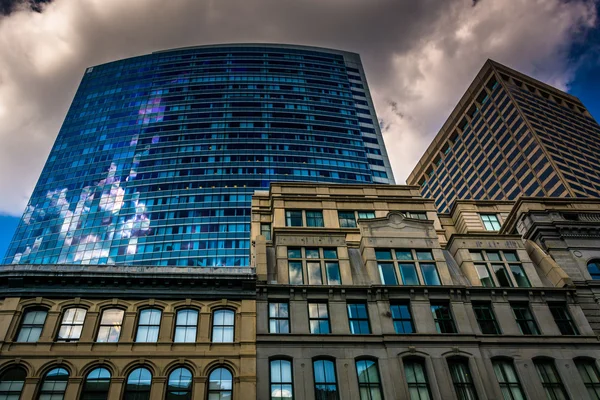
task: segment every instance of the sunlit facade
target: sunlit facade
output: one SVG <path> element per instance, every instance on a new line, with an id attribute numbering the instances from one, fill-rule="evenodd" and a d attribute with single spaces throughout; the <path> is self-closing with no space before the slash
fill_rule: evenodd
<path id="1" fill-rule="evenodd" d="M 359 56 L 353 53 L 299 46 L 261 45 L 206 46 L 165 51 L 88 68 L 85 74 L 3 262 L 18 264 L 102 264 L 206 267 L 249 265 L 250 199 L 255 189 L 268 189 L 270 181 L 306 181 L 336 183 L 395 183 Z"/>

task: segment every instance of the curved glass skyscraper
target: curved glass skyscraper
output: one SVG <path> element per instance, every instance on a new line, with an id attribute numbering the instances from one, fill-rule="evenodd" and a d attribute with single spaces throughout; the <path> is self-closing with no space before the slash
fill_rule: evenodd
<path id="1" fill-rule="evenodd" d="M 249 262 L 250 199 L 254 190 L 268 187 L 270 181 L 307 181 L 341 183 L 394 183 L 393 177 L 359 56 L 353 53 L 301 46 L 244 44 L 176 49 L 108 63 L 87 69 L 5 258 L 4 263 L 160 265 L 193 266 L 246 266 Z"/>

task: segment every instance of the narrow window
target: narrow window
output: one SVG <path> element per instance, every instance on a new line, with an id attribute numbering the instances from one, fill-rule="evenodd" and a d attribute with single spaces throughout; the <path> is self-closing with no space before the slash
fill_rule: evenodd
<path id="1" fill-rule="evenodd" d="M 380 377 L 376 362 L 369 360 L 356 360 L 356 367 L 358 378 L 359 391 L 360 395 L 360 400 L 376 400 L 383 399 Z"/>
<path id="2" fill-rule="evenodd" d="M 198 318 L 198 311 L 194 309 L 183 309 L 178 311 L 177 310 L 174 342 L 183 342 L 190 343 L 196 341 Z"/>
<path id="3" fill-rule="evenodd" d="M 315 400 L 338 400 L 339 398 L 336 377 L 335 362 L 328 360 L 317 360 L 313 362 L 313 366 L 315 386 Z"/>
<path id="4" fill-rule="evenodd" d="M 177 368 L 169 374 L 167 388 L 166 400 L 192 400 L 192 373 L 186 368 Z"/>
<path id="5" fill-rule="evenodd" d="M 315 334 L 330 334 L 330 328 L 328 312 L 328 307 L 327 303 L 308 303 L 310 333 Z"/>
<path id="6" fill-rule="evenodd" d="M 0 377 L 0 399 L 7 400 L 19 400 L 20 398 L 27 374 L 25 370 L 19 367 L 12 367 L 4 372 Z"/>
<path id="7" fill-rule="evenodd" d="M 503 360 L 494 360 L 493 362 L 494 371 L 503 395 L 504 400 L 523 400 L 527 398 L 522 388 L 516 371 L 511 361 Z"/>
<path id="8" fill-rule="evenodd" d="M 213 325 L 212 342 L 234 342 L 234 319 L 235 313 L 231 310 L 218 310 L 213 313 Z"/>
<path id="9" fill-rule="evenodd" d="M 555 321 L 562 335 L 579 335 L 578 331 L 568 311 L 566 304 L 562 303 L 550 303 L 549 307 Z"/>
<path id="10" fill-rule="evenodd" d="M 483 334 L 493 334 L 497 335 L 501 333 L 499 326 L 496 320 L 495 315 L 492 308 L 491 302 L 473 302 L 473 309 L 480 329 Z"/>
<path id="11" fill-rule="evenodd" d="M 351 334 L 370 334 L 370 328 L 367 309 L 367 305 L 364 303 L 350 303 L 352 304 L 347 304 L 347 308 L 350 327 Z"/>
<path id="12" fill-rule="evenodd" d="M 448 362 L 453 384 L 455 389 L 458 400 L 477 400 L 478 398 L 468 363 L 467 359 L 450 359 Z"/>
<path id="13" fill-rule="evenodd" d="M 157 342 L 158 338 L 159 331 L 161 318 L 161 310 L 155 309 L 143 309 L 140 313 L 138 326 L 136 338 L 136 342 Z"/>
<path id="14" fill-rule="evenodd" d="M 577 360 L 575 363 L 585 385 L 589 395 L 592 400 L 600 400 L 600 373 L 596 365 L 595 361 L 591 360 Z"/>
<path id="15" fill-rule="evenodd" d="M 592 280 L 600 280 L 600 261 L 597 260 L 593 260 L 588 263 L 587 268 Z"/>
<path id="16" fill-rule="evenodd" d="M 395 267 L 393 263 L 378 263 L 379 272 L 381 281 L 383 285 L 397 285 L 398 283 L 395 270 Z"/>
<path id="17" fill-rule="evenodd" d="M 451 313 L 450 306 L 448 302 L 431 302 L 431 308 L 436 327 L 438 333 L 457 333 L 456 327 Z"/>
<path id="18" fill-rule="evenodd" d="M 102 312 L 99 331 L 98 330 L 97 342 L 117 342 L 119 341 L 124 311 L 120 309 L 107 309 Z"/>
<path id="19" fill-rule="evenodd" d="M 549 360 L 539 361 L 534 361 L 534 362 L 547 396 L 548 400 L 558 400 L 569 399 L 561 379 L 555 367 L 554 362 Z"/>
<path id="20" fill-rule="evenodd" d="M 430 390 L 424 362 L 420 360 L 409 359 L 404 361 L 404 367 L 410 398 L 412 400 L 427 400 L 431 399 L 431 394 Z"/>
<path id="21" fill-rule="evenodd" d="M 111 376 L 110 372 L 105 368 L 96 368 L 89 373 L 86 378 L 83 387 L 82 394 L 80 400 L 104 400 L 108 399 Z"/>
<path id="22" fill-rule="evenodd" d="M 58 335 L 57 341 L 63 342 L 76 341 L 80 338 L 86 313 L 86 310 L 82 308 L 73 308 L 65 310 L 62 320 Z"/>
<path id="23" fill-rule="evenodd" d="M 491 264 L 491 266 L 493 270 L 497 280 L 500 285 L 500 286 L 507 287 L 511 287 L 513 286 L 511 281 L 508 275 L 505 267 L 504 264 Z"/>
<path id="24" fill-rule="evenodd" d="M 30 309 L 26 311 L 22 321 L 21 327 L 16 341 L 19 342 L 37 342 L 41 334 L 45 321 L 47 314 L 47 310 L 43 309 Z"/>
<path id="25" fill-rule="evenodd" d="M 148 369 L 144 368 L 137 368 L 130 373 L 127 379 L 125 391 L 123 399 L 149 400 L 152 380 L 152 374 Z"/>
<path id="26" fill-rule="evenodd" d="M 303 285 L 303 275 L 302 260 L 295 261 L 290 259 L 301 259 L 302 257 L 300 248 L 288 248 L 288 258 L 289 280 L 290 285 Z"/>
<path id="27" fill-rule="evenodd" d="M 420 263 L 421 270 L 425 286 L 426 285 L 441 285 L 439 277 L 435 264 L 424 263 Z"/>
<path id="28" fill-rule="evenodd" d="M 266 240 L 271 240 L 271 224 L 265 223 L 261 223 L 261 235 L 263 235 L 264 236 Z"/>
<path id="29" fill-rule="evenodd" d="M 289 303 L 270 302 L 269 305 L 269 333 L 290 333 L 289 318 Z"/>
<path id="30" fill-rule="evenodd" d="M 375 213 L 371 211 L 359 211 L 358 214 L 358 219 L 374 219 L 375 217 Z"/>
<path id="31" fill-rule="evenodd" d="M 327 284 L 330 285 L 340 285 L 341 283 L 341 277 L 339 267 L 339 263 L 337 262 L 327 262 L 326 260 L 325 265 L 327 277 Z"/>
<path id="32" fill-rule="evenodd" d="M 482 221 L 486 230 L 491 231 L 496 231 L 500 230 L 501 226 L 499 222 L 498 218 L 496 214 L 480 214 L 481 218 Z"/>
<path id="33" fill-rule="evenodd" d="M 270 400 L 290 399 L 294 399 L 293 392 L 292 363 L 287 360 L 272 360 L 270 363 Z"/>
<path id="34" fill-rule="evenodd" d="M 390 305 L 391 313 L 396 334 L 405 334 L 414 333 L 415 331 L 411 313 L 410 304 L 407 300 L 406 302 L 400 302 Z"/>
<path id="35" fill-rule="evenodd" d="M 307 271 L 308 281 L 310 285 L 322 285 L 321 263 L 317 261 L 318 262 L 307 262 Z"/>
<path id="36" fill-rule="evenodd" d="M 67 370 L 63 368 L 55 368 L 48 372 L 43 378 L 39 395 L 39 400 L 63 400 L 66 390 L 68 382 L 69 374 Z"/>
<path id="37" fill-rule="evenodd" d="M 322 211 L 306 211 L 306 216 L 307 226 L 310 227 L 324 227 L 324 224 Z"/>
<path id="38" fill-rule="evenodd" d="M 208 400 L 228 400 L 233 398 L 232 394 L 233 392 L 233 378 L 231 373 L 228 369 L 224 368 L 218 368 L 213 370 L 209 376 Z"/>
<path id="39" fill-rule="evenodd" d="M 342 211 L 338 211 L 338 214 L 339 224 L 341 228 L 355 228 L 357 225 L 355 217 L 355 213 L 352 211 L 348 211 L 344 212 Z"/>
<path id="40" fill-rule="evenodd" d="M 303 226 L 302 213 L 302 211 L 295 210 L 297 211 L 286 211 L 286 226 L 291 227 L 299 227 Z"/>
<path id="41" fill-rule="evenodd" d="M 512 303 L 511 306 L 517 323 L 523 335 L 539 335 L 540 333 L 536 323 L 530 310 L 528 304 L 522 303 Z"/>

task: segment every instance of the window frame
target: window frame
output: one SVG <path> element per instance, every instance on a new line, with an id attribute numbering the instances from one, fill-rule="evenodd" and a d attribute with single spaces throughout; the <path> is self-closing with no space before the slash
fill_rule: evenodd
<path id="1" fill-rule="evenodd" d="M 584 384 L 591 399 L 600 399 L 600 370 L 599 370 L 595 359 L 583 358 L 578 358 L 574 360 L 574 361 L 580 377 Z M 591 368 L 592 372 L 596 377 L 595 382 L 589 370 Z M 593 391 L 594 397 L 589 393 Z M 585 372 L 586 379 L 582 373 Z"/>
<path id="2" fill-rule="evenodd" d="M 37 395 L 37 399 L 40 399 L 44 394 L 48 394 L 52 395 L 57 394 L 62 394 L 63 399 L 68 388 L 69 380 L 71 377 L 69 370 L 63 366 L 58 365 L 58 366 L 55 365 L 45 372 L 41 380 L 40 381 Z M 57 382 L 65 382 L 64 389 L 60 392 L 54 389 L 54 385 L 52 390 L 45 391 L 44 386 L 48 379 L 48 375 L 52 372 L 62 370 L 67 372 L 66 377 L 67 378 L 63 378 L 65 375 L 63 374 L 60 375 L 61 379 L 53 379 L 50 381 Z"/>
<path id="3" fill-rule="evenodd" d="M 8 390 L 0 390 L 0 396 L 6 396 L 6 398 L 10 398 L 9 396 L 16 396 L 20 400 L 25 384 L 28 374 L 27 370 L 21 366 L 13 364 L 2 370 L 0 374 L 0 387 L 2 387 L 1 382 L 12 382 L 5 388 Z M 14 380 L 14 378 L 9 378 L 12 380 L 7 380 L 6 376 L 12 373 L 14 375 L 18 373 L 22 375 L 22 380 Z M 19 381 L 21 383 L 18 391 L 13 389 L 13 386 L 16 382 L 18 387 Z M 18 377 L 21 378 L 21 376 Z"/>
<path id="4" fill-rule="evenodd" d="M 414 248 L 410 249 L 400 248 L 375 248 L 375 258 L 380 276 L 380 284 L 385 285 L 389 285 L 383 278 L 381 265 L 393 265 L 396 283 L 392 285 L 412 286 L 441 286 L 443 285 L 436 260 L 432 249 L 422 249 Z M 433 284 L 426 281 L 426 275 L 424 272 L 424 266 L 433 266 L 438 284 Z M 417 280 L 417 284 L 407 283 L 404 270 L 405 266 L 413 272 Z M 419 253 L 429 253 L 432 259 L 423 259 L 419 257 Z M 405 259 L 398 256 L 398 253 L 410 254 L 411 259 Z M 386 251 L 392 258 L 383 258 L 382 255 Z"/>
<path id="5" fill-rule="evenodd" d="M 287 334 L 291 333 L 291 327 L 289 307 L 289 301 L 279 301 L 275 299 L 267 303 L 268 311 L 268 332 L 271 334 Z M 278 305 L 277 310 L 277 314 L 279 314 L 280 305 L 284 304 L 287 309 L 287 317 L 273 316 L 271 314 L 271 307 L 272 303 L 274 305 Z M 280 327 L 279 321 L 287 321 L 287 332 L 281 332 L 279 327 Z M 275 333 L 271 329 L 271 323 L 272 321 L 276 322 L 277 328 Z"/>
<path id="6" fill-rule="evenodd" d="M 286 248 L 288 267 L 288 281 L 290 285 L 303 285 L 326 286 L 339 286 L 343 284 L 338 251 L 338 247 L 318 247 L 304 246 L 302 247 L 290 246 Z M 292 262 L 295 269 L 301 268 L 302 276 L 302 283 L 291 283 Z M 316 283 L 311 280 L 311 271 L 318 271 L 320 279 L 320 283 Z M 330 272 L 335 269 L 339 282 L 332 279 Z M 318 257 L 309 257 L 308 252 L 318 250 Z M 298 251 L 301 257 L 290 257 L 291 251 L 295 252 Z M 326 257 L 326 252 L 335 252 L 335 258 Z M 318 263 L 318 270 L 310 268 L 317 265 Z"/>
<path id="7" fill-rule="evenodd" d="M 88 310 L 86 308 L 78 306 L 70 307 L 64 309 L 61 314 L 61 318 L 56 335 L 55 342 L 76 342 L 80 340 Z M 70 310 L 75 310 L 72 322 L 65 322 L 65 318 L 66 318 Z M 65 327 L 70 327 L 68 337 L 61 337 L 61 331 Z M 83 311 L 83 318 L 80 323 L 76 323 L 77 316 L 79 311 Z M 81 328 L 79 332 L 78 336 L 71 337 L 74 328 L 79 327 Z M 75 332 L 77 331 L 75 328 Z"/>
<path id="8" fill-rule="evenodd" d="M 556 390 L 561 393 L 564 399 L 570 399 L 565 385 L 553 359 L 545 359 L 547 358 L 539 359 L 540 358 L 532 360 L 546 394 L 550 398 L 561 398 L 556 396 Z M 545 381 L 549 376 L 548 371 L 549 369 L 556 378 L 556 381 Z"/>
<path id="9" fill-rule="evenodd" d="M 587 262 L 587 270 L 592 280 L 600 280 L 600 259 L 593 259 Z M 591 268 L 595 269 L 595 271 L 591 271 Z M 593 265 L 593 267 L 590 266 Z"/>
<path id="10" fill-rule="evenodd" d="M 531 288 L 531 281 L 523 266 L 523 260 L 520 259 L 516 250 L 510 249 L 479 249 L 473 250 L 469 249 L 470 256 L 475 268 L 477 274 L 480 280 L 481 286 L 486 287 L 502 287 Z M 485 286 L 477 269 L 478 266 L 485 267 L 492 282 L 493 286 Z M 519 267 L 527 283 L 527 286 L 520 286 L 512 267 Z M 494 266 L 500 267 L 505 276 L 508 280 L 509 286 L 501 285 L 499 280 L 497 271 Z M 487 253 L 498 253 L 500 260 L 491 260 Z M 507 254 L 512 254 L 517 260 L 508 260 Z"/>
<path id="11" fill-rule="evenodd" d="M 260 223 L 260 234 L 264 236 L 266 241 L 271 241 L 272 231 L 271 223 Z"/>
<path id="12" fill-rule="evenodd" d="M 338 210 L 337 212 L 338 216 L 338 224 L 340 228 L 357 228 L 358 226 L 356 215 L 355 211 L 342 210 Z M 353 222 L 351 224 L 347 224 L 348 220 Z M 346 216 L 342 217 L 342 212 Z M 351 218 L 348 217 L 351 215 Z M 344 223 L 341 222 L 344 221 Z"/>
<path id="13" fill-rule="evenodd" d="M 21 316 L 21 320 L 14 340 L 17 343 L 34 343 L 38 342 L 43 332 L 45 326 L 45 322 L 48 316 L 49 309 L 41 307 L 29 307 L 24 309 Z M 33 312 L 45 312 L 44 318 L 41 324 L 36 324 L 34 323 L 28 324 L 24 323 L 28 313 Z M 27 341 L 20 341 L 19 338 L 21 335 L 23 328 L 30 329 L 27 339 L 29 339 L 31 335 L 31 329 L 40 328 L 39 335 L 35 341 L 25 340 Z M 35 322 L 35 316 L 34 319 Z"/>
<path id="14" fill-rule="evenodd" d="M 492 358 L 491 360 L 496 380 L 504 397 L 507 392 L 503 391 L 506 389 L 510 395 L 510 400 L 523 399 L 528 399 L 521 383 L 519 375 L 512 359 L 498 358 Z M 519 397 L 515 397 L 513 393 L 516 388 L 520 394 Z M 506 369 L 507 367 L 511 369 L 511 374 L 507 374 Z M 514 376 L 516 380 L 514 381 L 509 380 L 509 376 Z M 498 374 L 498 370 L 500 371 L 502 378 L 501 382 Z"/>
<path id="15" fill-rule="evenodd" d="M 123 386 L 123 399 L 127 398 L 127 394 L 131 394 L 146 393 L 146 399 L 150 400 L 150 393 L 151 393 L 154 376 L 153 371 L 145 367 L 140 365 L 136 365 L 126 374 Z M 141 370 L 140 377 L 137 381 L 138 383 L 136 389 L 132 390 L 128 387 L 131 376 L 136 370 Z M 143 371 L 147 371 L 150 375 L 150 381 L 147 386 L 147 390 L 145 389 L 139 390 L 139 383 L 141 380 Z"/>
<path id="16" fill-rule="evenodd" d="M 306 226 L 304 222 L 304 215 L 303 210 L 291 209 L 286 209 L 285 212 L 285 226 L 288 227 L 302 227 Z M 299 218 L 300 216 L 300 225 L 293 223 L 293 221 L 297 221 L 298 216 L 292 216 L 292 213 L 297 213 L 299 212 L 300 213 Z"/>
<path id="17" fill-rule="evenodd" d="M 349 323 L 349 329 L 351 334 L 356 335 L 363 335 L 372 334 L 372 330 L 370 324 L 370 318 L 368 308 L 368 302 L 347 302 L 347 315 Z M 350 310 L 351 306 L 360 306 L 358 305 L 364 306 L 366 315 L 366 318 L 352 317 L 351 318 L 351 314 Z M 367 321 L 367 328 L 368 332 L 364 334 L 360 328 L 362 326 L 361 321 Z M 359 329 L 362 332 L 353 332 L 353 320 L 358 322 Z"/>
<path id="18" fill-rule="evenodd" d="M 511 302 L 510 304 L 513 315 L 522 335 L 529 336 L 537 336 L 542 334 L 540 330 L 534 315 L 531 311 L 529 302 Z M 529 314 L 530 318 L 519 318 L 515 311 L 515 307 L 519 307 L 525 310 Z M 525 323 L 527 333 L 524 332 L 522 323 L 521 322 Z M 534 327 L 533 331 L 531 328 L 532 325 Z M 530 326 L 528 322 L 533 324 Z"/>
<path id="19" fill-rule="evenodd" d="M 273 394 L 273 386 L 279 386 L 282 391 L 284 386 L 288 386 L 289 385 L 291 389 L 292 399 L 294 399 L 294 392 L 295 394 L 294 385 L 294 375 L 293 360 L 289 358 L 285 357 L 275 357 L 269 359 L 269 399 L 272 400 L 274 399 Z M 273 368 L 272 364 L 275 362 L 280 362 L 280 371 L 283 371 L 282 362 L 289 363 L 290 375 L 290 381 L 283 381 L 283 373 L 280 377 L 281 381 L 277 382 L 273 381 L 273 374 L 272 372 Z"/>
<path id="20" fill-rule="evenodd" d="M 478 392 L 473 379 L 473 374 L 471 370 L 470 361 L 468 358 L 460 357 L 450 357 L 446 359 L 455 393 L 458 400 L 479 400 Z M 466 368 L 466 375 L 463 373 L 458 374 L 454 367 L 461 366 L 462 368 Z M 468 377 L 467 381 L 460 380 L 460 376 L 466 376 Z"/>
<path id="21" fill-rule="evenodd" d="M 99 365 L 90 370 L 86 374 L 82 382 L 82 386 L 81 393 L 79 400 L 85 400 L 87 394 L 92 396 L 89 398 L 96 400 L 99 394 L 105 394 L 104 399 L 108 399 L 112 378 L 112 373 L 110 369 L 103 365 Z M 99 370 L 104 370 L 108 372 L 108 383 L 106 387 L 106 390 L 102 391 L 95 389 L 90 390 L 86 388 L 90 375 Z M 95 381 L 101 380 L 99 376 Z"/>
<path id="22" fill-rule="evenodd" d="M 199 320 L 200 316 L 200 310 L 196 308 L 192 307 L 183 307 L 175 310 L 175 320 L 173 326 L 173 343 L 196 343 L 198 340 Z M 183 325 L 178 325 L 179 312 L 187 312 L 191 311 L 195 312 L 196 316 L 196 320 L 195 324 L 191 325 L 187 324 Z M 183 328 L 185 333 L 183 338 L 187 338 L 187 331 L 190 327 L 194 329 L 194 341 L 188 341 L 186 340 L 182 341 L 178 341 L 177 336 L 178 328 Z"/>
<path id="23" fill-rule="evenodd" d="M 376 389 L 379 394 L 381 399 L 385 398 L 384 397 L 383 389 L 381 379 L 381 374 L 379 368 L 377 359 L 369 358 L 356 358 L 355 361 L 355 368 L 357 375 L 357 380 L 359 395 L 360 400 L 372 400 L 372 389 Z M 366 375 L 368 381 L 361 381 L 361 376 L 359 373 L 359 362 L 371 363 L 375 366 L 375 370 L 377 374 L 377 382 L 372 382 L 368 379 L 369 375 Z M 368 391 L 368 398 L 363 398 L 361 388 L 366 388 Z M 365 372 L 369 367 L 369 365 L 364 364 L 366 365 Z"/>
<path id="24" fill-rule="evenodd" d="M 99 323 L 98 324 L 98 329 L 96 333 L 96 338 L 95 343 L 118 343 L 120 339 L 120 335 L 122 330 L 123 322 L 125 314 L 125 310 L 121 308 L 114 307 L 110 308 L 105 308 L 101 310 Z M 121 319 L 119 324 L 103 324 L 103 320 L 105 313 L 111 311 L 121 311 L 122 315 L 121 314 Z M 103 327 L 108 327 L 107 339 L 109 338 L 113 327 L 118 327 L 117 331 L 118 331 L 117 339 L 114 341 L 107 340 L 105 341 L 101 341 L 99 340 L 101 332 Z"/>
<path id="25" fill-rule="evenodd" d="M 487 335 L 501 335 L 502 331 L 498 322 L 496 318 L 494 309 L 491 301 L 472 301 L 471 304 L 475 317 L 479 327 L 482 334 Z M 482 319 L 478 318 L 477 309 L 483 308 L 481 307 L 486 307 L 486 309 L 489 313 L 491 317 L 490 319 Z M 494 329 L 494 333 L 485 332 L 482 326 L 482 321 L 493 324 Z"/>
<path id="26" fill-rule="evenodd" d="M 236 321 L 236 311 L 232 309 L 228 308 L 220 308 L 212 310 L 211 315 L 212 313 L 211 320 L 211 343 L 235 343 L 235 339 L 236 327 L 235 329 Z M 215 341 L 215 328 L 218 327 L 224 328 L 228 327 L 232 327 L 232 341 Z M 231 325 L 216 325 L 215 320 L 216 314 L 220 312 L 227 312 L 232 313 L 233 317 L 233 321 Z"/>
<path id="27" fill-rule="evenodd" d="M 309 327 L 309 333 L 316 335 L 331 334 L 331 328 L 328 303 L 327 301 L 308 301 L 307 304 L 308 315 Z M 311 305 L 317 305 L 317 317 L 311 317 Z M 327 332 L 321 332 L 321 322 L 326 320 L 327 326 Z M 320 332 L 314 332 L 311 322 L 316 321 Z M 320 315 L 322 307 L 319 306 L 324 306 L 326 313 L 326 317 L 322 318 Z"/>
<path id="28" fill-rule="evenodd" d="M 435 300 L 430 302 L 430 307 L 432 314 L 436 330 L 439 334 L 455 334 L 459 333 L 456 324 L 453 314 L 452 309 L 451 302 L 448 300 Z M 436 314 L 433 307 L 447 307 L 449 317 L 445 318 L 436 318 Z M 453 332 L 442 331 L 440 321 L 444 322 L 444 326 L 449 322 L 452 328 Z"/>
<path id="29" fill-rule="evenodd" d="M 207 398 L 210 398 L 210 393 L 216 393 L 221 394 L 224 392 L 228 392 L 230 395 L 230 399 L 233 399 L 234 385 L 235 381 L 233 371 L 223 365 L 219 365 L 212 369 L 208 376 L 206 388 L 207 388 Z M 230 374 L 231 378 L 231 390 L 225 389 L 213 390 L 215 389 L 210 389 L 210 379 L 213 373 L 221 369 L 226 371 Z M 219 382 L 223 381 L 221 374 Z M 193 386 L 193 379 L 192 384 Z"/>
<path id="30" fill-rule="evenodd" d="M 321 228 L 325 227 L 324 221 L 323 210 L 318 210 L 309 209 L 303 211 L 304 216 L 306 225 L 306 227 L 317 228 Z M 309 213 L 314 213 L 315 215 L 309 215 Z"/>
<path id="31" fill-rule="evenodd" d="M 335 359 L 331 359 L 326 357 L 320 357 L 312 359 L 313 375 L 313 379 L 315 396 L 315 400 L 333 400 L 331 399 L 340 400 L 339 386 L 337 378 L 337 372 L 336 363 Z M 327 375 L 325 365 L 323 367 L 325 381 L 317 381 L 317 377 L 315 364 L 319 362 L 326 363 L 331 363 L 333 370 L 333 382 L 327 380 Z M 329 393 L 324 397 L 320 396 L 318 390 L 318 385 L 325 386 L 335 386 L 335 396 L 333 397 Z"/>
<path id="32" fill-rule="evenodd" d="M 186 371 L 190 374 L 189 385 L 187 388 L 178 388 L 174 391 L 186 391 L 186 398 L 175 395 L 177 397 L 173 397 L 173 399 L 180 400 L 191 400 L 193 396 L 194 385 L 193 384 L 193 373 L 187 366 L 183 365 L 179 365 L 172 369 L 167 375 L 165 385 L 165 400 L 170 400 L 170 394 L 175 390 L 170 390 L 171 375 L 180 370 Z M 182 382 L 181 375 L 180 373 L 179 377 L 178 382 Z"/>
<path id="33" fill-rule="evenodd" d="M 402 364 L 404 372 L 404 377 L 408 390 L 409 398 L 412 400 L 421 400 L 420 390 L 424 388 L 426 389 L 428 394 L 426 399 L 421 399 L 424 400 L 433 400 L 432 395 L 430 382 L 427 370 L 427 364 L 425 359 L 421 357 L 413 357 L 409 356 L 402 359 Z M 424 379 L 426 380 L 419 382 L 421 381 L 416 380 L 413 382 L 409 381 L 408 366 L 411 366 L 413 371 L 413 376 L 417 377 L 414 368 L 415 365 L 419 365 L 422 369 Z M 411 388 L 417 389 L 419 398 L 414 398 L 411 394 Z"/>
<path id="34" fill-rule="evenodd" d="M 579 331 L 568 309 L 568 304 L 564 302 L 549 302 L 548 306 L 555 322 L 561 333 L 561 335 L 567 335 L 576 336 L 580 335 Z M 564 312 L 563 318 L 559 319 L 555 313 L 555 309 Z M 569 328 L 571 333 L 565 333 L 563 330 L 563 326 L 564 328 L 566 324 Z"/>
<path id="35" fill-rule="evenodd" d="M 481 220 L 485 230 L 486 231 L 496 232 L 500 230 L 502 225 L 499 218 L 497 213 L 479 213 L 480 219 Z M 491 221 L 490 217 L 494 217 L 495 221 Z M 484 219 L 485 216 L 489 220 Z M 495 229 L 496 225 L 497 223 L 497 229 Z M 488 229 L 488 224 L 490 224 Z"/>
<path id="36" fill-rule="evenodd" d="M 396 334 L 410 334 L 417 333 L 416 328 L 412 314 L 411 304 L 410 300 L 396 300 L 394 301 L 390 301 L 390 309 L 391 317 L 394 328 Z M 393 307 L 401 307 L 404 306 L 408 309 L 409 318 L 395 318 L 394 315 Z M 411 332 L 404 332 L 404 323 L 409 323 L 411 328 Z M 400 322 L 402 327 L 403 332 L 399 332 L 396 326 L 396 322 Z"/>
<path id="37" fill-rule="evenodd" d="M 162 324 L 162 316 L 163 310 L 159 308 L 153 307 L 146 307 L 138 310 L 138 314 L 135 332 L 136 332 L 135 336 L 134 343 L 157 343 L 160 336 L 160 328 Z M 158 325 L 150 324 L 151 323 L 145 324 L 141 323 L 142 314 L 148 311 L 152 313 L 153 311 L 159 311 L 159 320 Z M 150 331 L 149 329 L 146 333 L 146 340 L 143 341 L 139 340 L 140 330 L 141 327 L 157 327 L 156 340 L 152 341 L 148 341 L 148 334 Z M 150 315 L 149 320 L 151 320 L 152 314 Z"/>

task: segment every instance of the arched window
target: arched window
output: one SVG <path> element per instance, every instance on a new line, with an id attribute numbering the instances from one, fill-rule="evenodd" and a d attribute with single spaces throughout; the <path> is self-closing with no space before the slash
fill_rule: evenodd
<path id="1" fill-rule="evenodd" d="M 600 260 L 592 260 L 587 264 L 588 271 L 590 275 L 593 280 L 600 280 Z"/>
<path id="2" fill-rule="evenodd" d="M 315 360 L 313 363 L 314 378 L 315 384 L 315 400 L 338 400 L 339 396 L 336 378 L 336 374 L 335 363 L 330 360 Z"/>
<path id="3" fill-rule="evenodd" d="M 19 342 L 37 342 L 41 334 L 47 314 L 47 309 L 32 308 L 25 311 L 16 341 Z"/>
<path id="4" fill-rule="evenodd" d="M 270 400 L 292 399 L 294 398 L 293 393 L 293 384 L 292 363 L 288 360 L 270 360 Z"/>
<path id="5" fill-rule="evenodd" d="M 468 359 L 464 358 L 452 358 L 448 360 L 448 364 L 453 383 L 458 400 L 477 400 L 478 398 L 468 363 Z"/>
<path id="6" fill-rule="evenodd" d="M 0 377 L 0 399 L 5 400 L 19 400 L 24 384 L 27 373 L 23 368 L 17 367 L 12 367 L 4 372 Z"/>
<path id="7" fill-rule="evenodd" d="M 356 367 L 358 378 L 359 391 L 360 395 L 360 400 L 378 400 L 383 398 L 380 377 L 377 364 L 375 361 L 369 360 L 356 360 Z"/>
<path id="8" fill-rule="evenodd" d="M 161 318 L 162 312 L 158 309 L 145 309 L 140 312 L 138 325 L 136 338 L 136 342 L 157 342 L 158 338 Z"/>
<path id="9" fill-rule="evenodd" d="M 534 364 L 537 370 L 548 399 L 565 400 L 569 398 L 568 396 L 561 378 L 556 368 L 553 360 L 549 359 L 540 359 L 534 360 Z"/>
<path id="10" fill-rule="evenodd" d="M 233 398 L 232 395 L 233 378 L 231 373 L 228 369 L 224 368 L 217 368 L 210 373 L 209 378 L 208 396 L 208 400 L 229 400 Z"/>
<path id="11" fill-rule="evenodd" d="M 108 399 L 111 375 L 109 371 L 105 368 L 100 367 L 93 370 L 88 374 L 85 380 L 82 391 L 81 400 L 104 400 Z"/>
<path id="12" fill-rule="evenodd" d="M 152 380 L 152 373 L 147 369 L 142 367 L 134 370 L 130 373 L 127 379 L 124 399 L 131 400 L 149 400 Z"/>
<path id="13" fill-rule="evenodd" d="M 523 390 L 521 386 L 519 378 L 512 361 L 504 359 L 492 360 L 494 371 L 505 400 L 521 400 L 526 398 Z"/>
<path id="14" fill-rule="evenodd" d="M 411 400 L 429 400 L 432 398 L 430 389 L 424 360 L 419 358 L 411 358 L 404 360 L 404 369 L 410 397 Z"/>
<path id="15" fill-rule="evenodd" d="M 41 400 L 63 400 L 68 383 L 69 373 L 65 368 L 54 368 L 45 375 L 42 381 L 38 399 Z"/>
<path id="16" fill-rule="evenodd" d="M 231 310 L 221 309 L 223 310 L 218 310 L 213 313 L 213 327 L 212 342 L 233 342 L 234 336 L 234 312 Z"/>
<path id="17" fill-rule="evenodd" d="M 598 369 L 594 360 L 588 359 L 580 359 L 575 361 L 577 368 L 582 379 L 586 387 L 588 393 L 591 399 L 596 400 L 600 400 L 600 373 Z"/>
<path id="18" fill-rule="evenodd" d="M 169 374 L 167 390 L 166 400 L 191 400 L 192 392 L 192 373 L 186 368 L 177 368 Z"/>
<path id="19" fill-rule="evenodd" d="M 177 311 L 175 331 L 174 342 L 196 342 L 197 327 L 198 319 L 198 311 L 194 309 L 183 309 Z"/>
<path id="20" fill-rule="evenodd" d="M 110 343 L 118 342 L 119 340 L 122 324 L 124 314 L 124 310 L 120 309 L 107 309 L 102 312 L 102 314 L 99 331 L 98 330 L 97 342 L 112 342 Z"/>
<path id="21" fill-rule="evenodd" d="M 79 340 L 82 330 L 87 310 L 82 308 L 72 308 L 65 310 L 61 323 L 58 334 L 57 341 L 66 342 Z"/>

